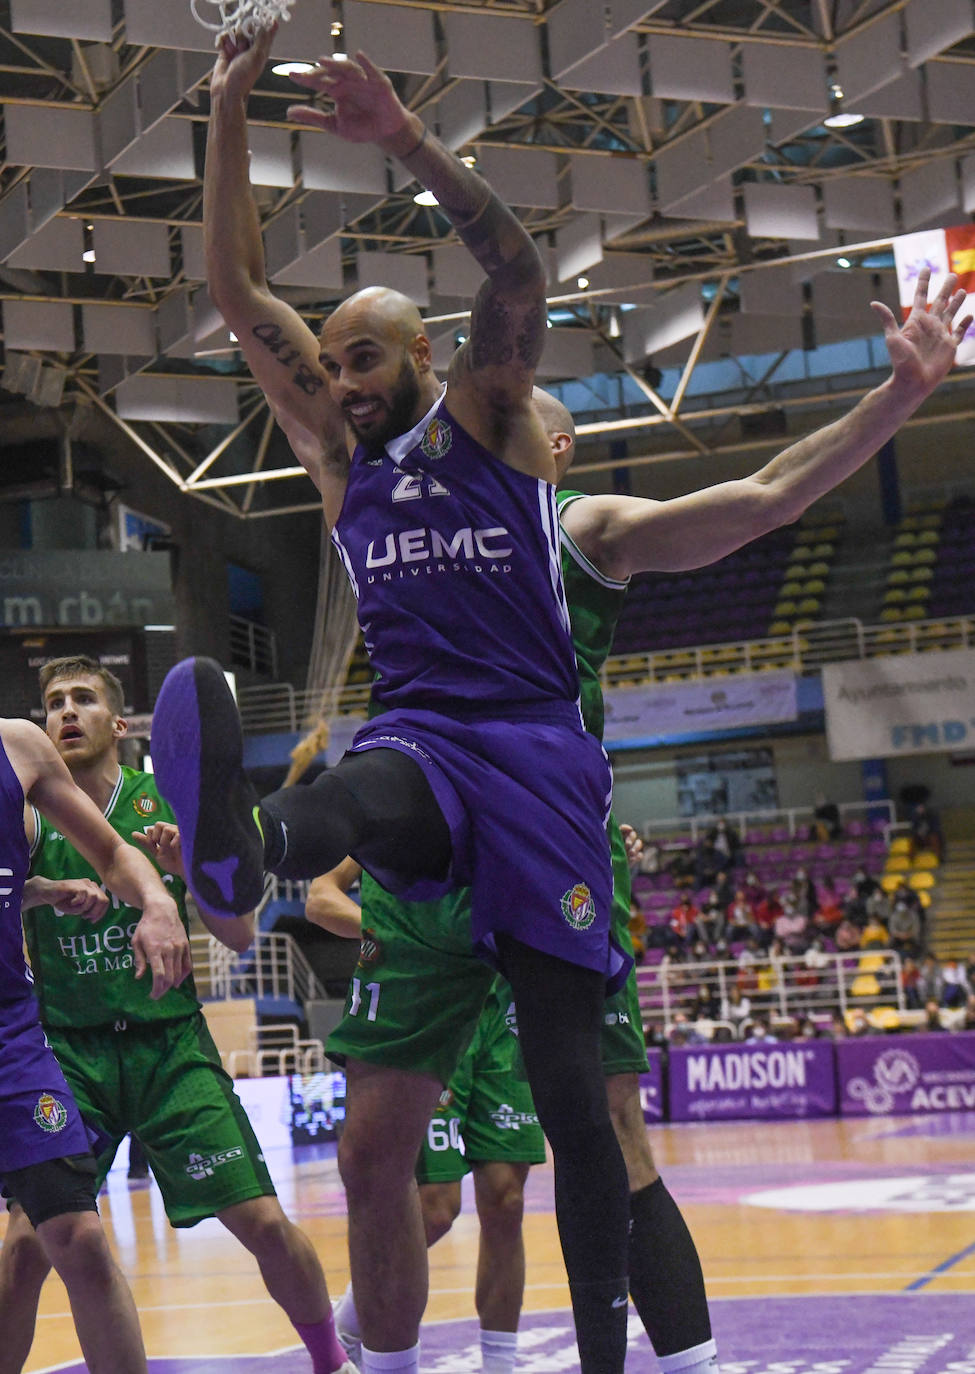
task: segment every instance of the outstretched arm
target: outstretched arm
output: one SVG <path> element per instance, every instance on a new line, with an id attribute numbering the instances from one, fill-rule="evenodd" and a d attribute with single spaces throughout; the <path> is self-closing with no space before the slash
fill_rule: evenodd
<path id="1" fill-rule="evenodd" d="M 327 97 L 334 107 L 326 111 L 310 106 L 291 106 L 288 117 L 355 142 L 372 142 L 403 163 L 416 179 L 437 197 L 439 205 L 487 276 L 474 305 L 470 337 L 452 361 L 449 377 L 451 410 L 462 424 L 493 451 L 515 462 L 515 448 L 525 446 L 524 415 L 533 415 L 530 403 L 534 372 L 544 344 L 547 324 L 544 268 L 536 246 L 519 220 L 480 176 L 455 157 L 399 99 L 388 77 L 360 51 L 352 61 L 322 58 L 316 71 L 293 78 L 298 83 Z M 531 427 L 530 442 L 537 451 L 524 466 L 554 468 L 541 427 Z"/>
<path id="2" fill-rule="evenodd" d="M 248 175 L 247 99 L 267 62 L 274 31 L 265 31 L 253 40 L 224 38 L 210 82 L 210 113 L 205 170 L 203 216 L 208 288 L 215 305 L 238 338 L 243 354 L 298 458 L 320 490 L 334 468 L 339 479 L 344 480 L 348 454 L 343 416 L 330 400 L 315 336 L 295 310 L 272 294 L 267 283 L 261 229 Z"/>
<path id="3" fill-rule="evenodd" d="M 566 532 L 602 573 L 620 579 L 639 571 L 678 571 L 709 565 L 766 532 L 797 519 L 805 509 L 867 462 L 941 382 L 953 364 L 956 349 L 973 320 L 968 316 L 955 323 L 966 294 L 956 288 L 956 278 L 950 275 L 928 310 L 929 272 L 920 272 L 912 311 L 901 328 L 885 304 L 872 303 L 882 322 L 893 371 L 886 381 L 866 394 L 844 417 L 791 445 L 750 477 L 720 484 L 665 502 L 610 496 L 592 497 L 569 504 L 563 516 Z"/>

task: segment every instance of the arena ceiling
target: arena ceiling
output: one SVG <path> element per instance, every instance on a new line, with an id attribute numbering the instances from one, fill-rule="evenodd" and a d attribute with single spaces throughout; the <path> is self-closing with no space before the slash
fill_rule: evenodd
<path id="1" fill-rule="evenodd" d="M 628 372 L 673 442 L 702 451 L 685 395 L 692 368 L 708 356 L 777 352 L 820 343 L 869 333 L 867 301 L 884 283 L 893 235 L 970 220 L 975 204 L 975 19 L 970 0 L 298 0 L 274 42 L 275 63 L 361 47 L 393 73 L 402 97 L 461 155 L 470 156 L 535 235 L 549 263 L 552 326 L 542 379 Z M 193 19 L 188 0 L 0 0 L 0 94 L 3 106 L 3 160 L 0 169 L 0 282 L 4 351 L 0 420 L 37 405 L 71 417 L 80 405 L 108 415 L 181 490 L 240 514 L 268 514 L 308 505 L 308 488 L 286 477 L 272 423 L 202 285 L 201 182 L 213 38 Z M 421 303 L 441 363 L 453 349 L 476 278 L 442 215 L 413 201 L 418 188 L 382 158 L 287 123 L 295 85 L 268 68 L 251 102 L 251 176 L 263 221 L 270 280 L 313 323 L 355 285 L 388 281 Z M 689 357 L 677 398 L 664 403 L 655 391 L 655 367 Z M 831 127 L 823 121 L 840 112 L 864 116 L 855 126 Z M 197 0 L 198 12 L 214 14 L 214 0 Z M 607 412 L 586 429 L 605 433 Z"/>

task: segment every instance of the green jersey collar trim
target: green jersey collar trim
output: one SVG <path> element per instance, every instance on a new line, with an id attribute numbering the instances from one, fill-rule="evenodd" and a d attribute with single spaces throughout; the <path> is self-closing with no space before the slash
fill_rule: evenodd
<path id="1" fill-rule="evenodd" d="M 562 545 L 568 552 L 576 564 L 593 580 L 607 589 L 618 590 L 627 590 L 630 578 L 621 581 L 611 578 L 599 571 L 577 545 L 562 525 L 562 514 L 572 503 L 585 498 L 585 493 L 575 493 L 564 498 L 559 504 L 560 539 Z"/>
<path id="2" fill-rule="evenodd" d="M 118 798 L 125 780 L 123 771 L 120 765 L 117 781 L 112 793 L 107 803 L 103 813 L 106 819 L 110 817 Z"/>

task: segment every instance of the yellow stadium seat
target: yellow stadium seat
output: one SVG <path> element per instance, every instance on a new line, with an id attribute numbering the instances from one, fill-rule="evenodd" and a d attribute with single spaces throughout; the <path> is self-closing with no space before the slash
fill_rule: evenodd
<path id="1" fill-rule="evenodd" d="M 894 605 L 904 603 L 907 598 L 907 592 L 903 587 L 893 586 L 885 592 L 883 600 L 884 605 Z"/>
<path id="2" fill-rule="evenodd" d="M 887 872 L 882 874 L 879 879 L 880 884 L 884 892 L 890 894 L 899 886 L 902 878 L 902 874 L 898 873 Z"/>
<path id="3" fill-rule="evenodd" d="M 908 580 L 912 583 L 929 582 L 933 577 L 933 569 L 929 566 L 919 566 L 911 569 L 908 574 Z"/>
<path id="4" fill-rule="evenodd" d="M 900 1012 L 894 1007 L 886 1006 L 873 1008 L 868 1012 L 867 1019 L 876 1029 L 886 1031 L 898 1029 L 901 1023 Z"/>
<path id="5" fill-rule="evenodd" d="M 908 879 L 909 886 L 916 891 L 920 891 L 934 887 L 935 883 L 935 878 L 932 871 L 920 871 L 911 873 Z"/>
<path id="6" fill-rule="evenodd" d="M 939 859 L 938 855 L 931 851 L 923 851 L 915 856 L 913 861 L 915 870 L 932 870 L 939 867 Z"/>
<path id="7" fill-rule="evenodd" d="M 794 615 L 798 609 L 795 601 L 787 598 L 778 602 L 773 612 L 774 617 L 779 618 Z"/>
<path id="8" fill-rule="evenodd" d="M 798 579 L 792 579 L 784 582 L 780 590 L 780 595 L 784 597 L 796 597 L 803 591 L 803 585 Z"/>
<path id="9" fill-rule="evenodd" d="M 940 541 L 940 534 L 938 530 L 934 529 L 922 529 L 917 536 L 917 542 L 918 546 L 937 546 Z"/>
<path id="10" fill-rule="evenodd" d="M 826 585 L 824 580 L 820 577 L 814 577 L 807 581 L 802 587 L 803 594 L 808 595 L 821 595 L 825 590 Z"/>
<path id="11" fill-rule="evenodd" d="M 815 559 L 828 559 L 832 557 L 835 552 L 835 547 L 832 543 L 826 542 L 822 542 L 813 546 L 812 555 Z"/>
<path id="12" fill-rule="evenodd" d="M 890 855 L 901 854 L 909 854 L 912 848 L 910 837 L 903 835 L 896 835 L 891 841 L 889 848 Z"/>
<path id="13" fill-rule="evenodd" d="M 926 909 L 930 907 L 932 899 L 930 891 L 925 890 L 921 890 L 916 892 L 922 908 Z"/>
<path id="14" fill-rule="evenodd" d="M 910 557 L 910 562 L 912 566 L 925 565 L 933 565 L 937 560 L 937 552 L 932 548 L 928 547 L 919 549 Z"/>
<path id="15" fill-rule="evenodd" d="M 811 576 L 825 577 L 829 574 L 830 568 L 828 563 L 823 560 L 818 560 L 809 565 L 808 571 Z"/>
<path id="16" fill-rule="evenodd" d="M 880 612 L 879 620 L 884 623 L 889 623 L 901 619 L 900 606 L 888 606 Z"/>
<path id="17" fill-rule="evenodd" d="M 904 854 L 892 854 L 887 857 L 884 871 L 887 873 L 902 873 L 910 869 L 911 865 L 908 855 Z"/>
<path id="18" fill-rule="evenodd" d="M 854 997 L 874 997 L 879 995 L 881 990 L 879 982 L 874 974 L 860 974 L 855 977 L 850 988 L 850 995 Z"/>
<path id="19" fill-rule="evenodd" d="M 942 521 L 942 517 L 939 512 L 931 511 L 918 516 L 918 529 L 935 529 L 940 528 Z"/>
<path id="20" fill-rule="evenodd" d="M 930 588 L 926 585 L 915 585 L 910 588 L 907 593 L 907 601 L 914 603 L 926 602 L 930 596 Z"/>
<path id="21" fill-rule="evenodd" d="M 919 604 L 910 604 L 905 606 L 903 610 L 902 619 L 907 620 L 913 620 L 924 619 L 926 612 L 926 606 Z"/>
<path id="22" fill-rule="evenodd" d="M 880 953 L 874 953 L 872 954 L 865 954 L 861 956 L 857 966 L 858 973 L 863 974 L 874 974 L 880 972 L 884 965 L 884 956 Z"/>
<path id="23" fill-rule="evenodd" d="M 911 530 L 904 530 L 896 536 L 893 543 L 894 549 L 912 548 L 917 544 L 917 534 Z"/>
<path id="24" fill-rule="evenodd" d="M 912 565 L 914 558 L 913 551 L 901 550 L 893 553 L 891 560 L 891 567 L 906 567 Z"/>
<path id="25" fill-rule="evenodd" d="M 776 619 L 769 627 L 768 635 L 772 636 L 788 634 L 792 627 L 791 622 L 783 619 Z"/>
<path id="26" fill-rule="evenodd" d="M 806 597 L 798 602 L 796 609 L 797 615 L 804 616 L 814 616 L 818 614 L 821 606 L 821 602 L 819 598 L 813 597 Z"/>
<path id="27" fill-rule="evenodd" d="M 889 574 L 887 580 L 888 587 L 892 587 L 908 583 L 912 577 L 912 573 L 908 570 L 904 568 L 894 568 Z"/>

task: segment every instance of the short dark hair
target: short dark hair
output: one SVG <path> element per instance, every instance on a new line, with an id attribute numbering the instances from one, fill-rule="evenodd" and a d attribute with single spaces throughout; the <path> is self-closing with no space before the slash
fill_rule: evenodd
<path id="1" fill-rule="evenodd" d="M 115 714 L 121 716 L 124 712 L 124 690 L 118 677 L 92 657 L 85 655 L 74 655 L 51 659 L 39 669 L 39 681 L 42 703 L 46 704 L 45 699 L 47 687 L 55 680 L 80 675 L 95 677 L 102 683 L 109 706 Z"/>

